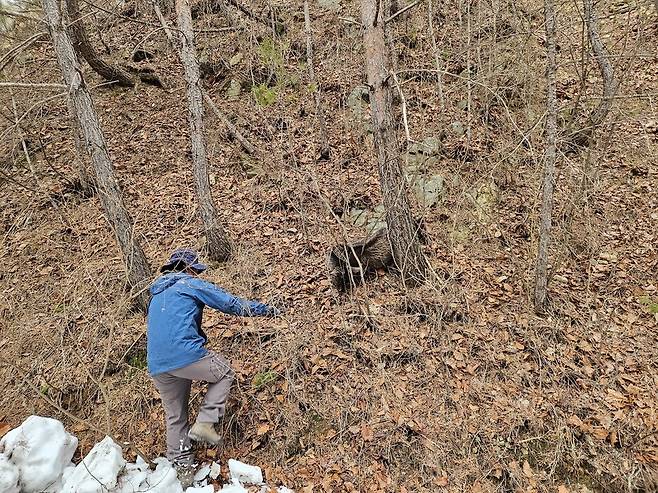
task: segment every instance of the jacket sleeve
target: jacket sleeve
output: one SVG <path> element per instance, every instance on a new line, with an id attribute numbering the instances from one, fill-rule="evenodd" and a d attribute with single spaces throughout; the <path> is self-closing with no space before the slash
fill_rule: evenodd
<path id="1" fill-rule="evenodd" d="M 234 296 L 211 283 L 200 279 L 195 279 L 193 286 L 194 287 L 193 296 L 199 301 L 212 308 L 227 314 L 241 316 L 272 316 L 277 314 L 277 309 L 256 301 L 245 300 L 238 297 Z"/>

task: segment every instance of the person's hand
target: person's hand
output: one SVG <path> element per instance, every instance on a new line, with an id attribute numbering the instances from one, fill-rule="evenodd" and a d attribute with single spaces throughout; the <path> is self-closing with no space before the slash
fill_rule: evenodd
<path id="1" fill-rule="evenodd" d="M 279 308 L 275 306 L 270 306 L 269 317 L 275 318 L 277 317 L 281 317 L 285 312 L 284 308 Z"/>

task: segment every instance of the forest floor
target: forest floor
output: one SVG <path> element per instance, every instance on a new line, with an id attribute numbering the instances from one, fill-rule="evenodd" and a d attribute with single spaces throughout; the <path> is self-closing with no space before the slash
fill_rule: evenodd
<path id="1" fill-rule="evenodd" d="M 209 269 L 205 277 L 237 295 L 285 305 L 285 317 L 275 320 L 230 318 L 208 311 L 203 322 L 211 347 L 230 357 L 237 374 L 225 423 L 226 447 L 218 456 L 202 450 L 204 458 L 236 457 L 262 467 L 269 481 L 304 491 L 422 492 L 427 491 L 656 491 L 658 468 L 658 192 L 658 21 L 642 3 L 598 2 L 602 31 L 622 85 L 606 125 L 589 149 L 559 154 L 550 303 L 546 316 L 535 316 L 531 301 L 537 240 L 545 82 L 543 9 L 533 0 L 518 2 L 441 4 L 434 13 L 444 103 L 437 96 L 436 62 L 424 2 L 397 20 L 390 34 L 413 141 L 434 137 L 442 144 L 422 165 L 445 179 L 440 202 L 432 207 L 415 206 L 429 237 L 425 250 L 437 276 L 425 285 L 404 290 L 396 277 L 385 272 L 347 296 L 334 292 L 325 273 L 325 253 L 334 245 L 366 234 L 348 220 L 351 208 L 372 209 L 381 202 L 366 101 L 348 97 L 365 79 L 358 3 L 348 1 L 311 3 L 317 74 L 329 131 L 331 159 L 318 161 L 318 128 L 306 65 L 302 2 L 275 3 L 286 32 L 277 34 L 229 6 L 232 20 L 243 28 L 213 33 L 228 22 L 220 13 L 197 18 L 199 58 L 215 71 L 205 82 L 208 92 L 258 149 L 257 156 L 247 157 L 208 110 L 207 138 L 214 198 L 237 248 L 232 261 Z M 3 90 L 2 171 L 0 262 L 0 421 L 15 427 L 31 414 L 55 416 L 80 438 L 80 456 L 108 431 L 155 457 L 164 453 L 164 421 L 160 399 L 145 369 L 145 319 L 131 309 L 120 253 L 96 197 L 82 198 L 75 192 L 75 148 L 64 99 L 35 89 L 13 88 L 18 114 L 31 111 L 21 123 L 36 174 L 31 174 L 14 128 L 11 95 Z M 140 83 L 133 89 L 108 87 L 85 65 L 84 70 L 136 231 L 155 271 L 178 246 L 204 247 L 197 215 L 189 150 L 185 87 L 180 64 L 161 31 L 144 39 L 158 24 L 146 1 L 122 17 L 94 14 L 102 29 L 89 29 L 93 43 L 113 49 L 107 59 L 124 62 L 138 43 L 155 56 L 146 63 L 165 81 L 165 89 Z M 558 94 L 564 126 L 573 106 L 583 116 L 598 102 L 601 84 L 595 60 L 581 57 L 581 22 L 573 3 L 559 5 Z M 61 82 L 51 47 L 45 39 L 32 45 L 5 69 L 5 79 L 27 82 Z M 258 3 L 251 6 L 257 14 L 269 12 Z M 192 394 L 198 405 L 201 387 Z"/>

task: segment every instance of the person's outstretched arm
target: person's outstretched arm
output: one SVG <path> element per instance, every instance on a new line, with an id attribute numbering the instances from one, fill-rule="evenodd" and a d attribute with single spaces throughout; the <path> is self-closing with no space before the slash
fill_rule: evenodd
<path id="1" fill-rule="evenodd" d="M 211 308 L 215 309 L 227 314 L 241 316 L 275 316 L 279 314 L 279 310 L 263 303 L 256 301 L 247 300 L 234 296 L 211 283 L 198 278 L 193 280 L 194 294 L 195 298 Z"/>

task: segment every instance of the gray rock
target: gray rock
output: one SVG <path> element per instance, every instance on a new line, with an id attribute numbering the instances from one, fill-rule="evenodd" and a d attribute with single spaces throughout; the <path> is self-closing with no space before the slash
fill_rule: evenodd
<path id="1" fill-rule="evenodd" d="M 365 86 L 356 86 L 349 95 L 347 99 L 347 106 L 351 109 L 354 116 L 363 120 L 369 107 L 369 89 Z"/>
<path id="2" fill-rule="evenodd" d="M 442 175 L 435 174 L 428 177 L 420 175 L 415 177 L 415 178 L 412 182 L 412 189 L 418 200 L 421 205 L 427 207 L 432 207 L 439 203 L 442 198 L 443 198 L 445 190 L 445 181 Z"/>
<path id="3" fill-rule="evenodd" d="M 452 134 L 458 137 L 459 137 L 463 136 L 466 132 L 466 131 L 463 124 L 459 121 L 455 121 L 450 124 L 449 129 L 451 133 Z"/>
<path id="4" fill-rule="evenodd" d="M 406 176 L 410 181 L 416 175 L 426 174 L 429 170 L 438 166 L 439 162 L 438 158 L 419 153 L 417 154 L 407 154 L 405 157 L 405 162 L 406 166 L 405 171 Z"/>
<path id="5" fill-rule="evenodd" d="M 470 195 L 473 201 L 478 219 L 480 222 L 485 224 L 489 223 L 492 219 L 495 207 L 499 199 L 499 190 L 494 182 L 490 182 L 483 185 L 476 190 L 472 191 Z"/>
<path id="6" fill-rule="evenodd" d="M 335 12 L 340 10 L 341 9 L 341 5 L 340 0 L 318 0 L 318 4 L 324 9 Z"/>
<path id="7" fill-rule="evenodd" d="M 354 225 L 359 227 L 364 226 L 367 224 L 369 218 L 368 211 L 363 209 L 357 208 L 351 208 L 347 213 L 345 219 Z"/>
<path id="8" fill-rule="evenodd" d="M 435 156 L 439 154 L 442 148 L 442 144 L 439 138 L 430 136 L 426 138 L 420 142 L 415 142 L 410 145 L 408 151 L 409 154 L 422 154 L 428 156 Z"/>
<path id="9" fill-rule="evenodd" d="M 243 154 L 240 159 L 240 163 L 248 178 L 252 178 L 265 175 L 265 171 L 262 165 L 257 161 L 253 159 L 247 155 Z"/>
<path id="10" fill-rule="evenodd" d="M 230 82 L 229 88 L 227 90 L 227 97 L 230 99 L 237 99 L 241 92 L 241 86 L 239 82 L 234 79 L 233 78 Z"/>
<path id="11" fill-rule="evenodd" d="M 243 55 L 239 52 L 234 55 L 234 56 L 230 58 L 229 63 L 230 66 L 232 67 L 237 65 L 242 61 L 243 57 Z"/>

